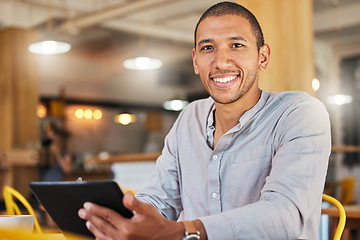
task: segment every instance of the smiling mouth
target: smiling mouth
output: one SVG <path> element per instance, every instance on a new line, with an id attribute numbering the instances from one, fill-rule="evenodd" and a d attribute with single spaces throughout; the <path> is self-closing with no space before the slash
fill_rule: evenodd
<path id="1" fill-rule="evenodd" d="M 231 81 L 237 78 L 239 76 L 237 75 L 233 76 L 231 76 L 222 78 L 218 77 L 220 78 L 212 78 L 215 82 L 224 83 L 230 82 Z"/>

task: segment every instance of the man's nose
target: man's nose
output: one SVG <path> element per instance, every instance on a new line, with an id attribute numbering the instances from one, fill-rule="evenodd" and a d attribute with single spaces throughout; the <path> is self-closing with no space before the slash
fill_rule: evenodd
<path id="1" fill-rule="evenodd" d="M 216 52 L 214 62 L 214 66 L 219 69 L 225 69 L 230 66 L 231 66 L 232 62 L 231 59 L 231 55 L 227 49 L 218 49 Z"/>

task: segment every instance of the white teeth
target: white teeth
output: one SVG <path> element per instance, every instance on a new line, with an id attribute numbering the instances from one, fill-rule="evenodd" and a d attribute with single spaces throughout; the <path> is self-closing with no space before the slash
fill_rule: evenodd
<path id="1" fill-rule="evenodd" d="M 237 76 L 228 76 L 230 77 L 222 78 L 213 78 L 214 81 L 224 83 L 234 80 Z"/>

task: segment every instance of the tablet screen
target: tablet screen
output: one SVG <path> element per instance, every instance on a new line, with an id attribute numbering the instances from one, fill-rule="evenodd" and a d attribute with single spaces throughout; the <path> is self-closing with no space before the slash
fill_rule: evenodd
<path id="1" fill-rule="evenodd" d="M 92 202 L 102 206 L 110 208 L 127 218 L 131 218 L 134 214 L 132 212 L 124 207 L 122 202 L 123 194 L 117 183 L 113 181 L 63 181 L 59 182 L 30 182 L 30 189 L 47 212 L 63 233 L 69 232 L 87 236 L 94 236 L 86 227 L 85 224 L 86 221 L 78 217 L 78 210 L 83 207 L 84 202 Z"/>

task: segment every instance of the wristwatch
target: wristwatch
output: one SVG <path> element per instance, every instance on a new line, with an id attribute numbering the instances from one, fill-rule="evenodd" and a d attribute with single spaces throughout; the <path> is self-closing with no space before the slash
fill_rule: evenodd
<path id="1" fill-rule="evenodd" d="M 200 240 L 200 233 L 196 228 L 193 222 L 191 221 L 181 221 L 183 224 L 185 228 L 185 235 L 182 240 Z"/>

